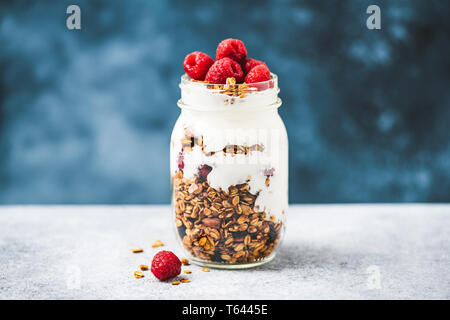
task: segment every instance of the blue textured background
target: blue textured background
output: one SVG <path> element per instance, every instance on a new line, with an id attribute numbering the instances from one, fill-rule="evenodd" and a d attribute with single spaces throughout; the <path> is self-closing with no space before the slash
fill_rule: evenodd
<path id="1" fill-rule="evenodd" d="M 179 113 L 176 102 L 180 95 L 178 86 L 184 55 L 198 49 L 213 56 L 217 42 L 228 37 L 240 38 L 245 42 L 250 56 L 266 61 L 273 72 L 279 75 L 283 105 L 280 112 L 286 123 L 290 140 L 290 202 L 398 202 L 409 201 L 446 202 L 450 200 L 450 18 L 450 1 L 225 1 L 202 1 L 191 4 L 181 1 L 24 1 L 0 2 L 0 203 L 167 203 L 169 199 L 169 142 L 171 129 Z M 370 31 L 365 27 L 366 9 L 369 4 L 379 4 L 382 12 L 382 30 Z M 66 30 L 66 6 L 77 3 L 82 9 L 82 31 Z"/>

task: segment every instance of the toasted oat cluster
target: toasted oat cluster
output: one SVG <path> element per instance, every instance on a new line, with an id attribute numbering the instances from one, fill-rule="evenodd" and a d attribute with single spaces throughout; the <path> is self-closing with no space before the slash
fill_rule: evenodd
<path id="1" fill-rule="evenodd" d="M 204 81 L 192 80 L 193 82 L 206 83 L 208 89 L 216 90 L 217 93 L 225 94 L 234 97 L 238 97 L 243 98 L 249 93 L 253 92 L 258 91 L 258 89 L 246 83 L 237 84 L 235 77 L 230 77 L 226 79 L 226 84 L 208 84 L 208 81 Z"/>
<path id="2" fill-rule="evenodd" d="M 241 84 L 236 84 L 236 79 L 233 77 L 231 77 L 226 79 L 226 84 L 220 84 L 208 85 L 209 90 L 210 89 L 219 90 L 219 93 L 228 94 L 226 95 L 237 97 L 244 98 L 246 94 L 247 94 L 253 91 L 257 91 L 257 88 L 253 87 L 251 87 L 247 84 L 245 82 Z"/>
<path id="3" fill-rule="evenodd" d="M 218 153 L 229 154 L 243 154 L 247 155 L 254 151 L 260 152 L 264 151 L 264 146 L 260 144 L 254 144 L 249 146 L 247 145 L 243 145 L 227 144 L 223 149 L 219 150 L 211 151 L 207 152 L 205 151 L 204 140 L 203 136 L 195 136 L 191 133 L 189 131 L 185 131 L 184 136 L 181 140 L 181 144 L 182 146 L 183 152 L 190 152 L 196 146 L 200 147 L 203 153 L 207 156 L 212 156 Z"/>
<path id="4" fill-rule="evenodd" d="M 250 194 L 248 183 L 230 186 L 228 192 L 214 189 L 201 176 L 190 179 L 183 178 L 183 171 L 178 171 L 173 178 L 176 224 L 184 247 L 195 257 L 209 261 L 227 263 L 246 263 L 260 260 L 270 255 L 280 238 L 282 223 L 275 221 L 275 217 L 268 217 L 266 213 L 255 211 L 255 202 L 257 195 Z"/>

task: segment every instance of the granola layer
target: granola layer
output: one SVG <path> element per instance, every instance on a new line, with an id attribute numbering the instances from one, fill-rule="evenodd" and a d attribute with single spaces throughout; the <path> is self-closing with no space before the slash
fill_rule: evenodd
<path id="1" fill-rule="evenodd" d="M 176 225 L 184 247 L 195 257 L 208 261 L 227 263 L 246 263 L 260 260 L 270 255 L 278 243 L 282 230 L 282 222 L 276 220 L 274 216 L 269 216 L 264 212 L 259 212 L 255 206 L 255 201 L 258 196 L 250 192 L 248 183 L 230 186 L 227 191 L 212 188 L 205 179 L 196 176 L 192 179 L 183 178 L 183 171 L 178 171 L 173 178 L 175 214 L 176 218 Z"/>

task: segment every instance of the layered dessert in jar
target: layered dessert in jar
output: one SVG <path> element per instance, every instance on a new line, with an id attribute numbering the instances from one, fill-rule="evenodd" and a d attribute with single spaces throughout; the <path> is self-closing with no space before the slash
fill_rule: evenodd
<path id="1" fill-rule="evenodd" d="M 193 261 L 203 265 L 218 267 L 248 267 L 270 261 L 274 255 L 283 233 L 288 202 L 288 145 L 286 131 L 278 112 L 281 101 L 278 97 L 278 83 L 276 75 L 270 72 L 266 64 L 257 60 L 247 58 L 247 51 L 241 40 L 228 39 L 221 42 L 217 49 L 215 61 L 204 53 L 194 52 L 186 56 L 184 63 L 186 74 L 181 77 L 181 98 L 178 103 L 181 113 L 172 132 L 171 143 L 171 160 L 172 198 L 175 224 L 180 242 Z"/>

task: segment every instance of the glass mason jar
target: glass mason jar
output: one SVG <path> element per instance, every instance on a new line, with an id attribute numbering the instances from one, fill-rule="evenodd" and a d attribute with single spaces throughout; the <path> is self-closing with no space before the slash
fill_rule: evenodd
<path id="1" fill-rule="evenodd" d="M 272 74 L 269 81 L 253 84 L 234 84 L 234 78 L 229 78 L 226 85 L 213 85 L 192 80 L 185 75 L 180 79 L 181 99 L 177 102 L 182 111 L 172 131 L 170 154 L 172 204 L 177 236 L 190 259 L 195 263 L 206 266 L 220 268 L 246 268 L 262 264 L 274 258 L 275 250 L 283 235 L 285 226 L 285 216 L 288 206 L 288 143 L 286 129 L 277 111 L 282 102 L 278 97 L 278 83 L 276 74 Z"/>

